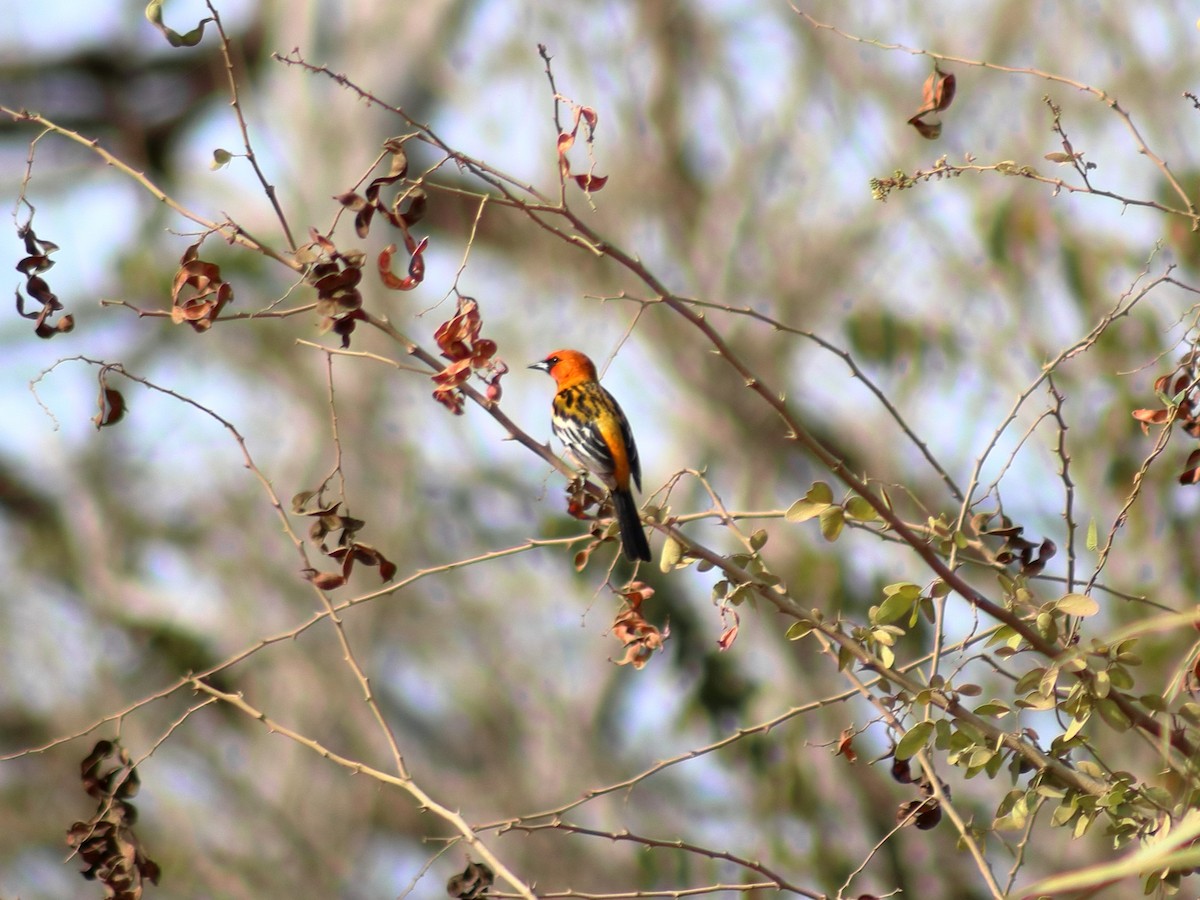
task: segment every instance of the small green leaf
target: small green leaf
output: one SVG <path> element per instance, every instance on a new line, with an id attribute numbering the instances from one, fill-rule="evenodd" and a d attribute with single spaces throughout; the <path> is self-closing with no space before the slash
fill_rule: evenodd
<path id="1" fill-rule="evenodd" d="M 1099 610 L 1099 604 L 1091 597 L 1083 594 L 1071 593 L 1059 599 L 1055 604 L 1056 609 L 1068 615 L 1082 617 L 1086 617 L 1096 614 Z"/>
<path id="2" fill-rule="evenodd" d="M 791 641 L 798 640 L 810 633 L 814 627 L 813 623 L 805 620 L 801 620 L 792 624 L 786 632 L 786 638 Z"/>
<path id="3" fill-rule="evenodd" d="M 151 0 L 145 10 L 146 17 L 166 38 L 172 47 L 195 46 L 202 40 L 205 26 L 208 22 L 213 21 L 211 17 L 202 19 L 194 29 L 184 34 L 180 34 L 163 23 L 163 13 L 162 8 L 165 0 Z"/>
<path id="4" fill-rule="evenodd" d="M 802 522 L 819 515 L 832 504 L 833 496 L 831 488 L 825 482 L 815 482 L 802 500 L 801 499 L 792 504 L 785 514 L 786 520 L 790 522 Z"/>
<path id="5" fill-rule="evenodd" d="M 228 165 L 232 158 L 232 154 L 228 151 L 221 148 L 218 148 L 213 151 L 213 160 L 210 164 L 210 169 L 215 171 Z"/>
<path id="6" fill-rule="evenodd" d="M 876 650 L 876 654 L 885 668 L 890 669 L 893 667 L 895 660 L 895 655 L 890 646 L 884 645 L 879 645 Z"/>
<path id="7" fill-rule="evenodd" d="M 768 542 L 768 533 L 763 529 L 758 529 L 751 534 L 749 540 L 752 549 L 756 551 L 760 550 Z"/>
<path id="8" fill-rule="evenodd" d="M 934 730 L 934 722 L 927 720 L 916 724 L 905 733 L 897 745 L 894 754 L 896 759 L 907 760 L 923 749 Z"/>
<path id="9" fill-rule="evenodd" d="M 1068 741 L 1075 737 L 1086 723 L 1091 714 L 1073 718 L 1064 732 L 1062 739 L 1064 741 Z"/>
<path id="10" fill-rule="evenodd" d="M 847 516 L 855 521 L 867 522 L 878 520 L 878 515 L 874 507 L 864 498 L 860 496 L 854 496 L 847 501 L 844 506 Z"/>
<path id="11" fill-rule="evenodd" d="M 1123 732 L 1128 730 L 1132 725 L 1123 712 L 1112 699 L 1105 698 L 1097 701 L 1095 708 L 1105 722 L 1116 731 Z"/>
<path id="12" fill-rule="evenodd" d="M 982 716 L 991 716 L 999 718 L 1011 713 L 1011 708 L 1003 702 L 998 700 L 992 700 L 984 703 L 974 709 L 974 714 Z"/>
<path id="13" fill-rule="evenodd" d="M 840 507 L 830 506 L 819 514 L 820 529 L 823 537 L 829 542 L 836 542 L 844 526 L 844 512 Z"/>
<path id="14" fill-rule="evenodd" d="M 919 597 L 912 597 L 905 593 L 897 592 L 888 596 L 880 606 L 876 608 L 875 615 L 871 618 L 874 624 L 883 625 L 895 622 L 910 614 L 914 604 Z"/>
<path id="15" fill-rule="evenodd" d="M 838 671 L 843 671 L 850 667 L 855 660 L 855 656 L 852 650 L 846 646 L 840 646 L 838 652 Z"/>
<path id="16" fill-rule="evenodd" d="M 1095 551 L 1098 547 L 1098 533 L 1097 524 L 1094 517 L 1089 520 L 1086 539 L 1086 548 L 1090 551 Z"/>
<path id="17" fill-rule="evenodd" d="M 659 567 L 661 572 L 666 573 L 670 572 L 679 564 L 683 554 L 683 549 L 681 545 L 674 537 L 668 536 L 663 543 L 660 556 Z"/>
<path id="18" fill-rule="evenodd" d="M 1166 705 L 1162 697 L 1156 694 L 1143 694 L 1138 699 L 1141 704 L 1153 712 L 1162 712 L 1166 710 Z"/>

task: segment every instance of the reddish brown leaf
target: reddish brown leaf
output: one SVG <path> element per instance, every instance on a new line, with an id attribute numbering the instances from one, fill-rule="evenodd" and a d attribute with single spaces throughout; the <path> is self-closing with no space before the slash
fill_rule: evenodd
<path id="1" fill-rule="evenodd" d="M 948 109 L 956 96 L 956 76 L 951 73 L 942 73 L 938 71 L 939 79 L 934 94 L 935 110 L 940 112 Z"/>
<path id="2" fill-rule="evenodd" d="M 602 189 L 607 183 L 609 176 L 575 175 L 574 179 L 580 188 L 589 193 L 596 192 Z"/>
<path id="3" fill-rule="evenodd" d="M 470 357 L 453 362 L 441 371 L 431 376 L 436 385 L 443 386 L 456 387 L 468 380 L 471 370 L 471 362 Z"/>
<path id="4" fill-rule="evenodd" d="M 322 590 L 330 590 L 338 588 L 345 584 L 345 577 L 337 573 L 316 571 L 312 573 L 308 578 L 315 586 Z"/>
<path id="5" fill-rule="evenodd" d="M 842 756 L 846 758 L 848 762 L 853 763 L 857 761 L 857 754 L 853 747 L 853 739 L 856 733 L 854 728 L 848 727 L 841 732 L 835 754 L 835 756 Z"/>
<path id="6" fill-rule="evenodd" d="M 739 629 L 739 625 L 736 621 L 724 630 L 718 639 L 717 643 L 720 650 L 727 650 L 736 639 Z"/>
<path id="7" fill-rule="evenodd" d="M 333 197 L 337 201 L 344 207 L 353 211 L 360 211 L 368 206 L 367 200 L 355 192 L 351 191 Z"/>
<path id="8" fill-rule="evenodd" d="M 461 393 L 456 388 L 440 386 L 432 392 L 433 399 L 445 406 L 455 415 L 462 415 L 464 411 L 464 406 L 465 402 Z"/>
<path id="9" fill-rule="evenodd" d="M 922 137 L 932 140 L 940 136 L 942 128 L 941 122 L 926 122 L 923 117 L 933 113 L 943 111 L 951 105 L 956 93 L 956 77 L 952 74 L 944 73 L 935 66 L 934 72 L 929 75 L 923 86 L 922 105 L 914 115 L 908 120 L 908 124 L 913 125 Z"/>
<path id="10" fill-rule="evenodd" d="M 393 205 L 393 214 L 399 218 L 405 228 L 410 227 L 424 218 L 427 209 L 428 201 L 427 193 L 422 188 L 414 188 L 406 195 L 398 196 Z M 400 208 L 403 201 L 407 201 L 407 206 L 402 213 Z"/>
<path id="11" fill-rule="evenodd" d="M 1133 417 L 1138 421 L 1151 424 L 1162 424 L 1169 420 L 1170 413 L 1167 409 L 1137 409 L 1132 412 Z"/>
<path id="12" fill-rule="evenodd" d="M 407 277 L 401 278 L 395 275 L 391 270 L 392 259 L 397 249 L 396 244 L 390 244 L 381 251 L 378 258 L 378 268 L 380 277 L 384 286 L 391 290 L 404 291 L 411 290 L 421 283 L 424 277 L 425 267 L 423 259 L 423 253 L 428 243 L 428 238 L 424 238 L 412 248 Z"/>
<path id="13" fill-rule="evenodd" d="M 487 365 L 497 351 L 497 346 L 495 342 L 489 339 L 479 339 L 473 342 L 471 353 L 471 364 L 477 368 Z"/>
<path id="14" fill-rule="evenodd" d="M 935 66 L 934 72 L 929 75 L 923 86 L 923 97 L 921 106 L 913 118 L 923 116 L 929 113 L 943 111 L 951 105 L 956 93 L 956 77 L 952 74 L 943 72 Z"/>
<path id="15" fill-rule="evenodd" d="M 908 120 L 908 124 L 913 125 L 921 136 L 929 140 L 937 139 L 940 135 L 942 130 L 942 126 L 940 122 L 930 123 L 925 121 L 919 117 L 914 117 Z"/>
<path id="16" fill-rule="evenodd" d="M 611 629 L 614 636 L 625 645 L 625 655 L 619 660 L 613 660 L 618 665 L 631 665 L 636 669 L 643 669 L 655 650 L 661 649 L 663 643 L 669 635 L 668 629 L 661 631 L 645 619 L 637 607 L 627 607 L 616 616 Z"/>
<path id="17" fill-rule="evenodd" d="M 102 380 L 98 401 L 99 411 L 91 420 L 97 429 L 116 424 L 123 418 L 126 408 L 124 399 L 120 392 L 105 385 Z"/>

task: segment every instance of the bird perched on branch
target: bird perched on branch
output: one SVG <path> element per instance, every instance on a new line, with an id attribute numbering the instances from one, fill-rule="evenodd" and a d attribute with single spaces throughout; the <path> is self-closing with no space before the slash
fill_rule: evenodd
<path id="1" fill-rule="evenodd" d="M 554 432 L 568 450 L 585 468 L 598 477 L 611 492 L 624 554 L 630 560 L 651 560 L 650 548 L 641 523 L 638 507 L 632 493 L 631 482 L 640 490 L 640 464 L 637 450 L 628 421 L 615 399 L 599 382 L 595 366 L 587 356 L 575 350 L 557 350 L 529 368 L 545 371 L 556 380 L 557 390 L 552 405 L 552 424 Z"/>

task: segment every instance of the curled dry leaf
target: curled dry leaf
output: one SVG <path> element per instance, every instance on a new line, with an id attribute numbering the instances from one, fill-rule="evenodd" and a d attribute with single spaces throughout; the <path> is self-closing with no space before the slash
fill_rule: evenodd
<path id="1" fill-rule="evenodd" d="M 853 739 L 857 733 L 853 727 L 847 727 L 841 732 L 835 753 L 835 756 L 842 756 L 846 758 L 848 762 L 855 763 L 858 757 L 856 752 L 853 747 Z"/>
<path id="2" fill-rule="evenodd" d="M 1181 485 L 1190 485 L 1200 483 L 1200 450 L 1195 450 L 1190 453 L 1186 462 L 1184 471 L 1181 473 L 1178 480 Z"/>
<path id="3" fill-rule="evenodd" d="M 448 881 L 446 887 L 447 894 L 454 900 L 479 900 L 487 896 L 494 881 L 494 875 L 491 869 L 483 863 L 469 862 L 462 873 L 452 876 Z"/>
<path id="4" fill-rule="evenodd" d="M 568 132 L 560 132 L 557 138 L 557 154 L 559 163 L 560 175 L 563 179 L 572 178 L 579 187 L 586 192 L 591 193 L 601 190 L 607 183 L 609 176 L 597 176 L 590 173 L 584 174 L 572 175 L 567 153 L 575 143 L 581 119 L 587 126 L 587 143 L 592 142 L 598 121 L 598 114 L 589 107 L 576 106 L 574 110 L 572 131 Z"/>
<path id="5" fill-rule="evenodd" d="M 580 188 L 586 192 L 596 192 L 602 189 L 607 183 L 609 176 L 595 176 L 584 174 L 572 176 Z"/>
<path id="6" fill-rule="evenodd" d="M 115 389 L 102 386 L 99 397 L 99 411 L 92 421 L 97 429 L 116 424 L 123 418 L 126 408 L 124 399 L 121 393 Z"/>
<path id="7" fill-rule="evenodd" d="M 198 251 L 202 241 L 198 241 L 185 250 L 174 278 L 171 292 L 172 300 L 171 318 L 176 325 L 185 322 L 198 332 L 205 332 L 210 328 L 224 306 L 233 300 L 233 287 L 222 280 L 219 266 L 198 258 Z"/>
<path id="8" fill-rule="evenodd" d="M 378 270 L 382 284 L 390 290 L 403 291 L 412 290 L 422 282 L 425 272 L 423 253 L 428 244 L 428 238 L 424 238 L 418 243 L 406 234 L 405 238 L 410 255 L 407 277 L 400 278 L 391 271 L 392 260 L 397 248 L 395 244 L 390 244 L 381 251 L 378 258 Z"/>
<path id="9" fill-rule="evenodd" d="M 908 120 L 908 124 L 913 125 L 924 138 L 932 140 L 940 136 L 942 127 L 940 121 L 928 122 L 923 118 L 934 113 L 943 111 L 949 107 L 953 101 L 956 93 L 956 77 L 951 73 L 944 73 L 937 66 L 924 83 L 922 103 L 917 112 Z"/>
<path id="10" fill-rule="evenodd" d="M 1170 411 L 1166 409 L 1137 409 L 1132 412 L 1133 418 L 1140 422 L 1150 424 L 1164 424 L 1170 417 Z"/>
<path id="11" fill-rule="evenodd" d="M 612 634 L 626 647 L 623 658 L 613 661 L 618 665 L 631 665 L 637 670 L 645 666 L 655 651 L 661 649 L 665 641 L 669 636 L 669 629 L 660 630 L 645 619 L 640 608 L 643 597 L 650 595 L 640 590 L 627 592 L 627 602 L 623 610 L 617 615 L 612 625 Z M 632 593 L 637 598 L 631 602 L 628 599 Z"/>
<path id="12" fill-rule="evenodd" d="M 157 885 L 161 876 L 160 866 L 147 856 L 133 827 L 137 819 L 137 810 L 129 800 L 139 792 L 140 780 L 127 751 L 116 741 L 100 740 L 80 764 L 80 775 L 85 792 L 98 802 L 96 812 L 89 820 L 75 822 L 67 832 L 67 843 L 88 867 L 80 874 L 89 881 L 98 881 L 105 886 L 106 896 L 136 899 L 143 895 L 143 880 Z"/>
<path id="13" fill-rule="evenodd" d="M 26 289 L 31 299 L 41 305 L 40 311 L 26 313 L 25 308 L 25 298 L 20 289 L 15 290 L 16 308 L 19 315 L 35 321 L 35 335 L 40 338 L 47 339 L 59 334 L 71 332 L 74 327 L 74 318 L 67 314 L 52 324 L 49 320 L 53 313 L 63 310 L 63 305 L 40 274 L 53 266 L 54 262 L 48 257 L 59 248 L 52 242 L 38 239 L 31 226 L 27 224 L 18 229 L 18 236 L 24 240 L 26 255 L 15 267 L 26 279 Z"/>
<path id="14" fill-rule="evenodd" d="M 330 590 L 338 588 L 345 584 L 345 577 L 340 574 L 332 572 L 323 572 L 312 570 L 305 570 L 305 577 L 321 590 Z"/>
<path id="15" fill-rule="evenodd" d="M 440 325 L 433 335 L 443 357 L 452 361 L 443 370 L 431 376 L 435 384 L 433 398 L 457 415 L 462 414 L 465 404 L 461 389 L 473 373 L 485 383 L 487 401 L 497 403 L 502 395 L 500 380 L 508 371 L 507 363 L 495 356 L 498 346 L 494 341 L 479 337 L 482 321 L 477 301 L 469 297 L 460 297 L 454 316 Z"/>

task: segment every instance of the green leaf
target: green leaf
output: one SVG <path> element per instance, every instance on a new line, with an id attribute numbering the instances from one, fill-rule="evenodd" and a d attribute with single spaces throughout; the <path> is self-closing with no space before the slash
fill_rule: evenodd
<path id="1" fill-rule="evenodd" d="M 164 24 L 162 10 L 165 0 L 151 0 L 145 10 L 146 17 L 166 38 L 172 47 L 195 46 L 202 40 L 205 26 L 208 22 L 213 21 L 211 17 L 202 19 L 194 29 L 182 35 Z"/>
<path id="2" fill-rule="evenodd" d="M 1140 844 L 1135 852 L 1091 866 L 1050 876 L 1022 890 L 1022 896 L 1054 895 L 1059 896 L 1101 886 L 1127 878 L 1135 877 L 1147 872 L 1160 873 L 1168 869 L 1193 868 L 1200 865 L 1200 846 L 1191 843 L 1200 835 L 1200 823 L 1188 813 L 1183 819 L 1180 825 L 1169 831 L 1163 829 Z"/>
<path id="3" fill-rule="evenodd" d="M 974 709 L 975 714 L 981 716 L 987 716 L 1002 717 L 1011 713 L 1011 708 L 1003 702 L 998 700 L 992 700 L 984 703 Z"/>
<path id="4" fill-rule="evenodd" d="M 923 749 L 934 730 L 934 721 L 927 720 L 916 724 L 906 732 L 897 745 L 894 754 L 896 759 L 907 760 Z"/>
<path id="5" fill-rule="evenodd" d="M 1075 737 L 1086 723 L 1090 713 L 1079 717 L 1073 718 L 1064 732 L 1062 739 L 1064 741 L 1068 741 Z"/>
<path id="6" fill-rule="evenodd" d="M 801 499 L 792 504 L 785 514 L 786 520 L 790 522 L 802 522 L 819 515 L 832 505 L 833 495 L 830 486 L 823 482 L 815 482 L 802 500 Z"/>
<path id="7" fill-rule="evenodd" d="M 838 652 L 838 671 L 843 671 L 852 665 L 855 660 L 855 656 L 852 650 L 846 646 L 840 646 Z"/>
<path id="8" fill-rule="evenodd" d="M 1055 608 L 1068 615 L 1082 617 L 1094 615 L 1099 612 L 1099 604 L 1091 596 L 1075 593 L 1066 595 L 1055 602 Z"/>
<path id="9" fill-rule="evenodd" d="M 749 541 L 753 550 L 758 551 L 767 543 L 768 537 L 768 533 L 763 529 L 758 529 L 750 535 Z"/>
<path id="10" fill-rule="evenodd" d="M 1014 688 L 1014 693 L 1019 694 L 1025 693 L 1031 691 L 1042 679 L 1046 671 L 1045 667 L 1036 667 L 1023 675 L 1017 682 Z"/>
<path id="11" fill-rule="evenodd" d="M 887 597 L 881 605 L 875 609 L 875 613 L 872 619 L 874 624 L 883 625 L 895 622 L 908 615 L 919 598 L 919 590 L 918 595 L 914 598 L 906 592 L 896 592 Z"/>
<path id="12" fill-rule="evenodd" d="M 836 542 L 844 526 L 844 511 L 839 507 L 831 506 L 819 513 L 820 529 L 823 537 L 829 542 Z"/>
<path id="13" fill-rule="evenodd" d="M 666 573 L 670 572 L 679 564 L 683 554 L 683 549 L 681 545 L 674 537 L 669 536 L 664 540 L 660 556 L 659 567 L 661 572 Z"/>
<path id="14" fill-rule="evenodd" d="M 221 148 L 218 148 L 213 151 L 213 160 L 210 164 L 210 169 L 215 171 L 228 165 L 232 158 L 232 154 L 228 151 Z"/>
<path id="15" fill-rule="evenodd" d="M 866 522 L 874 521 L 878 519 L 878 515 L 874 507 L 864 498 L 860 496 L 854 496 L 847 501 L 845 505 L 845 510 L 848 517 L 857 521 Z"/>
<path id="16" fill-rule="evenodd" d="M 1131 723 L 1122 711 L 1113 700 L 1105 698 L 1097 701 L 1095 705 L 1096 710 L 1108 725 L 1117 731 L 1122 732 L 1126 731 L 1131 727 Z"/>
<path id="17" fill-rule="evenodd" d="M 1094 517 L 1089 520 L 1089 522 L 1086 539 L 1086 548 L 1090 551 L 1095 551 L 1098 547 L 1098 528 Z"/>
<path id="18" fill-rule="evenodd" d="M 801 639 L 812 631 L 814 627 L 813 623 L 805 620 L 801 620 L 792 624 L 787 631 L 785 636 L 788 640 L 792 641 Z"/>

